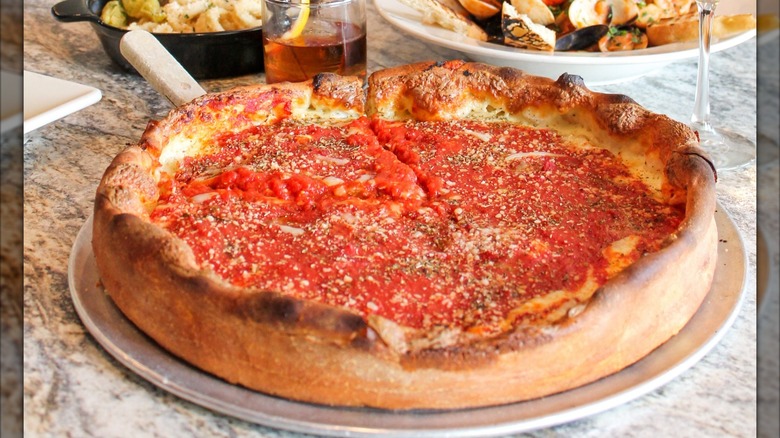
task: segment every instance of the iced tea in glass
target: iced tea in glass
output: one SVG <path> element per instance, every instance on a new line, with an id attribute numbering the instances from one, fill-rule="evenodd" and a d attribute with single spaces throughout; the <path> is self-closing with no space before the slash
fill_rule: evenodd
<path id="1" fill-rule="evenodd" d="M 346 76 L 357 76 L 364 80 L 366 73 L 366 19 L 365 0 L 265 0 L 263 20 L 263 42 L 266 83 L 273 83 L 286 81 L 297 82 L 308 80 L 319 72 L 331 72 Z"/>

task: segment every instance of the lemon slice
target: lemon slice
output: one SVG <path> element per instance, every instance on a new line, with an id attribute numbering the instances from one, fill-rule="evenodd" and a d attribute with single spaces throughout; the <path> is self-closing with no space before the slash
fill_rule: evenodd
<path id="1" fill-rule="evenodd" d="M 300 36 L 302 33 L 308 20 L 310 12 L 309 4 L 311 0 L 301 0 L 301 9 L 299 14 L 292 26 L 283 36 L 284 39 L 294 39 Z"/>

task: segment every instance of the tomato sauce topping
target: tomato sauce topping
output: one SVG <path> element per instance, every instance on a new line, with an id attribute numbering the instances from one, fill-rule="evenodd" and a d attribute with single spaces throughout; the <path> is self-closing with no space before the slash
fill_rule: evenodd
<path id="1" fill-rule="evenodd" d="M 611 276 L 605 251 L 614 242 L 636 235 L 639 241 L 625 257 L 631 261 L 657 250 L 678 227 L 684 215 L 683 209 L 656 202 L 648 188 L 610 153 L 602 149 L 573 147 L 552 131 L 501 123 L 451 122 L 392 122 L 363 118 L 343 126 L 323 127 L 286 123 L 258 127 L 218 139 L 217 153 L 186 159 L 166 187 L 152 219 L 186 241 L 201 264 L 235 285 L 271 290 L 350 309 L 363 314 L 376 314 L 413 328 L 450 327 L 490 334 L 504 329 L 509 312 L 530 300 L 557 291 L 577 291 L 589 281 L 603 284 Z"/>

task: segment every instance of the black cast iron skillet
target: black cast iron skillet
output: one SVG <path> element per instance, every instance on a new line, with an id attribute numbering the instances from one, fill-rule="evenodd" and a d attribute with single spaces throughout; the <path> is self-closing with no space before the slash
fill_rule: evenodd
<path id="1" fill-rule="evenodd" d="M 153 34 L 173 57 L 194 77 L 200 79 L 208 79 L 230 77 L 259 72 L 263 69 L 262 28 L 255 28 L 244 30 L 203 33 L 177 33 L 173 34 L 159 33 Z M 115 63 L 130 71 L 135 70 L 122 55 L 119 48 L 120 40 L 128 31 L 106 25 L 100 18 L 100 13 L 107 0 L 65 0 L 52 7 L 51 12 L 56 19 L 63 22 L 75 22 L 88 21 L 100 40 L 104 50 Z"/>

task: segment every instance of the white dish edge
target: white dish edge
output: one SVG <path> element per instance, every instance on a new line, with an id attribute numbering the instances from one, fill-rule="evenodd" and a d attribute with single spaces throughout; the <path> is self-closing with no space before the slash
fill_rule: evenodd
<path id="1" fill-rule="evenodd" d="M 30 132 L 98 102 L 102 97 L 102 92 L 96 88 L 32 72 L 24 71 L 24 133 L 26 134 Z"/>

